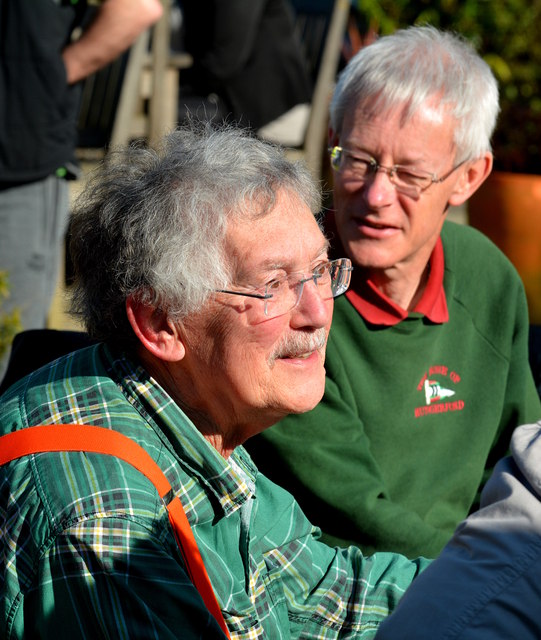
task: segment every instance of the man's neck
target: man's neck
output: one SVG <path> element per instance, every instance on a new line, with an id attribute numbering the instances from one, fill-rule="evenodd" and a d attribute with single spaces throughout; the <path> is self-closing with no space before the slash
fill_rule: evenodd
<path id="1" fill-rule="evenodd" d="M 429 269 L 428 261 L 421 269 L 403 269 L 399 266 L 388 269 L 380 270 L 368 270 L 367 275 L 376 287 L 396 304 L 404 310 L 411 311 L 414 309 L 424 293 L 428 281 Z"/>

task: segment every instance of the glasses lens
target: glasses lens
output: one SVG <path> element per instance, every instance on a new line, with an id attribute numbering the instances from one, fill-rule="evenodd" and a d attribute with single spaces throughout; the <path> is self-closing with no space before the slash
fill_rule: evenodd
<path id="1" fill-rule="evenodd" d="M 292 283 L 290 278 L 285 278 L 280 280 L 276 280 L 266 286 L 265 295 L 271 296 L 265 302 L 264 309 L 265 317 L 268 319 L 279 316 L 284 314 L 296 305 L 297 299 L 297 286 L 295 282 Z"/>
<path id="2" fill-rule="evenodd" d="M 352 270 L 351 261 L 346 258 L 335 260 L 329 263 L 331 280 L 332 294 L 334 298 L 344 293 L 348 288 L 350 283 Z"/>
<path id="3" fill-rule="evenodd" d="M 405 193 L 411 192 L 412 193 L 419 193 L 428 187 L 431 183 L 431 176 L 421 175 L 404 170 L 400 168 L 396 168 L 394 172 L 393 181 L 394 184 L 397 189 Z"/>
<path id="4" fill-rule="evenodd" d="M 374 159 L 367 155 L 359 151 L 354 154 L 346 151 L 340 147 L 332 148 L 330 157 L 331 165 L 335 171 L 340 172 L 345 179 L 350 179 L 363 181 L 369 173 L 376 171 L 378 166 Z"/>
<path id="5" fill-rule="evenodd" d="M 350 259 L 343 258 L 318 265 L 309 277 L 292 274 L 286 278 L 272 282 L 265 288 L 265 295 L 271 296 L 263 301 L 263 305 L 254 307 L 262 310 L 264 314 L 261 319 L 271 319 L 285 314 L 297 306 L 304 291 L 304 287 L 312 282 L 317 286 L 317 290 L 323 301 L 339 296 L 347 290 L 350 282 L 352 269 Z"/>

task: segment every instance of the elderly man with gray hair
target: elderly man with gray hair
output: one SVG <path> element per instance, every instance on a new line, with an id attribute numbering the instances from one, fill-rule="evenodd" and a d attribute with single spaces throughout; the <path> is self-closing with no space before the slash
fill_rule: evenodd
<path id="1" fill-rule="evenodd" d="M 370 637 L 426 562 L 387 553 L 366 558 L 359 549 L 340 550 L 325 546 L 291 495 L 261 476 L 241 444 L 289 413 L 311 410 L 323 395 L 325 349 L 334 300 L 348 288 L 352 266 L 347 258 L 328 259 L 328 243 L 314 215 L 320 207 L 319 192 L 304 167 L 289 163 L 277 149 L 231 128 L 216 130 L 202 126 L 172 133 L 159 150 L 137 147 L 110 153 L 100 170 L 88 184 L 73 214 L 71 249 L 76 277 L 74 302 L 96 344 L 64 356 L 15 383 L 2 395 L 0 408 L 0 520 L 3 547 L 0 554 L 1 638 L 234 638 L 315 638 Z"/>

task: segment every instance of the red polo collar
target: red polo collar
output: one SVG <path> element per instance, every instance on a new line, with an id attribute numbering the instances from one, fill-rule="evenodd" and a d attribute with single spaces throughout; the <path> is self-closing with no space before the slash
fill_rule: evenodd
<path id="1" fill-rule="evenodd" d="M 362 317 L 372 324 L 391 326 L 397 324 L 408 317 L 408 311 L 400 307 L 378 289 L 371 280 L 364 279 L 361 273 L 354 271 L 351 286 L 345 295 Z M 423 294 L 413 311 L 425 315 L 432 323 L 444 323 L 448 321 L 449 317 L 445 293 L 443 285 L 444 267 L 444 255 L 442 241 L 439 237 L 430 258 L 430 270 L 427 284 Z"/>

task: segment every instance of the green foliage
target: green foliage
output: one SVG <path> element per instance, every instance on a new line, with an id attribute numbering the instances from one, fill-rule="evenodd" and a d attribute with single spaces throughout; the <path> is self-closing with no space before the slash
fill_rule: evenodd
<path id="1" fill-rule="evenodd" d="M 372 29 L 382 34 L 388 34 L 399 28 L 415 24 L 430 24 L 436 27 L 457 32 L 468 38 L 491 67 L 499 83 L 501 112 L 494 138 L 495 167 L 504 170 L 541 174 L 541 0 L 357 0 L 360 28 L 366 32 Z"/>
<path id="2" fill-rule="evenodd" d="M 2 312 L 1 308 L 4 301 L 9 295 L 9 288 L 8 275 L 6 271 L 0 271 L 0 358 L 4 355 L 11 343 L 13 338 L 22 328 L 20 320 L 20 314 L 17 309 L 9 313 Z"/>

